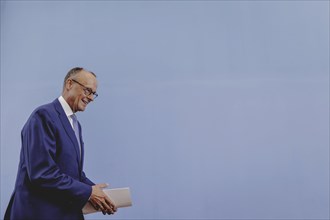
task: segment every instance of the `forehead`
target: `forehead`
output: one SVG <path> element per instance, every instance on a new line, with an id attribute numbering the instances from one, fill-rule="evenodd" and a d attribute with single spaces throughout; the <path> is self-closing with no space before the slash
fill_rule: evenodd
<path id="1" fill-rule="evenodd" d="M 78 79 L 80 83 L 81 83 L 87 87 L 88 87 L 94 90 L 94 92 L 97 88 L 97 80 L 95 76 L 89 72 L 82 70 L 84 71 L 79 72 L 76 77 L 77 81 Z"/>

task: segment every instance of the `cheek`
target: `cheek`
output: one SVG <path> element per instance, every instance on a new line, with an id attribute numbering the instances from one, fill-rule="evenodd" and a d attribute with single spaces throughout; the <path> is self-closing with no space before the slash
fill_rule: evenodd
<path id="1" fill-rule="evenodd" d="M 79 105 L 81 101 L 81 97 L 78 96 L 75 101 L 76 105 Z"/>
<path id="2" fill-rule="evenodd" d="M 77 101 L 81 101 L 84 97 L 83 95 L 79 95 L 78 97 L 77 95 Z"/>
<path id="3" fill-rule="evenodd" d="M 83 96 L 79 96 L 77 99 L 77 105 L 81 105 L 80 106 L 84 105 L 83 101 L 85 97 Z"/>

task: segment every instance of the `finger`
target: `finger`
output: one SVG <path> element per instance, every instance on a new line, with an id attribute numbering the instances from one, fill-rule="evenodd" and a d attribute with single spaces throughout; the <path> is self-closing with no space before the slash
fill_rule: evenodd
<path id="1" fill-rule="evenodd" d="M 102 206 L 102 200 L 91 200 L 90 202 L 95 209 L 95 210 L 100 211 L 104 214 L 102 215 L 106 215 L 109 211 L 108 207 L 105 207 L 104 203 Z"/>
<path id="2" fill-rule="evenodd" d="M 102 203 L 103 208 L 107 211 L 108 210 L 112 210 L 111 206 L 107 204 L 108 203 L 104 200 L 101 201 Z"/>
<path id="3" fill-rule="evenodd" d="M 115 211 L 116 213 L 116 208 L 113 206 L 115 205 L 107 204 L 109 208 L 107 211 L 108 211 L 108 214 L 114 214 Z"/>
<path id="4" fill-rule="evenodd" d="M 107 204 L 111 206 L 113 205 L 112 201 L 111 200 L 107 195 L 104 199 Z"/>
<path id="5" fill-rule="evenodd" d="M 104 198 L 106 203 L 112 206 L 114 206 L 114 204 L 112 200 L 111 200 L 109 196 L 106 195 L 105 198 Z"/>
<path id="6" fill-rule="evenodd" d="M 110 200 L 108 196 L 107 198 L 106 196 L 105 201 L 108 205 L 109 206 L 110 206 L 113 211 L 117 211 L 115 210 L 117 209 L 115 205 L 111 200 L 111 198 Z"/>
<path id="7" fill-rule="evenodd" d="M 114 214 L 114 211 L 113 210 L 109 210 L 108 209 L 107 214 L 112 215 L 110 214 Z"/>
<path id="8" fill-rule="evenodd" d="M 100 203 L 96 200 L 91 200 L 90 202 L 95 209 L 99 211 L 101 210 Z"/>
<path id="9" fill-rule="evenodd" d="M 108 205 L 109 209 L 112 213 L 112 214 L 117 211 L 116 207 L 109 197 L 107 196 L 105 196 L 104 199 L 104 203 L 106 203 Z"/>
<path id="10" fill-rule="evenodd" d="M 97 205 L 98 209 L 96 210 L 101 211 L 103 212 L 104 211 L 106 211 L 106 210 L 103 205 L 101 201 L 97 201 Z"/>

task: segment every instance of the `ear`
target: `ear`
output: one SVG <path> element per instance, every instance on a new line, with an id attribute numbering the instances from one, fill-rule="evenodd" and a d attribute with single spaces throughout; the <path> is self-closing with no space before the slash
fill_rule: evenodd
<path id="1" fill-rule="evenodd" d="M 71 89 L 73 85 L 73 81 L 71 79 L 67 79 L 65 85 L 66 90 L 70 90 Z"/>

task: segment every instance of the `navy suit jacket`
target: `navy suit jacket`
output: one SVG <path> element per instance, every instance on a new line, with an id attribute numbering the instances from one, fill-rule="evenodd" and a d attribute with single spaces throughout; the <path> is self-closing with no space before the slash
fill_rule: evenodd
<path id="1" fill-rule="evenodd" d="M 21 133 L 21 138 L 22 144 L 17 177 L 14 191 L 11 198 L 5 214 L 5 219 L 44 220 L 52 219 L 61 220 L 67 220 L 83 219 L 82 208 L 88 201 L 91 194 L 93 182 L 86 177 L 83 171 L 84 147 L 80 131 L 81 155 L 81 159 L 78 142 L 72 127 L 58 99 L 50 103 L 39 107 L 33 112 L 24 126 Z M 79 123 L 80 130 L 81 132 L 81 127 Z"/>

